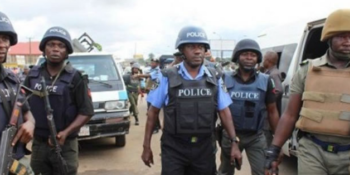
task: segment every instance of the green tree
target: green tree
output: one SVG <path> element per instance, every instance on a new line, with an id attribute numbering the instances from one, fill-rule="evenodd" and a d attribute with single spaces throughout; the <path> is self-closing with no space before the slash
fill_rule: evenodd
<path id="1" fill-rule="evenodd" d="M 93 45 L 97 50 L 101 52 L 102 50 L 102 46 L 98 43 L 94 42 Z"/>

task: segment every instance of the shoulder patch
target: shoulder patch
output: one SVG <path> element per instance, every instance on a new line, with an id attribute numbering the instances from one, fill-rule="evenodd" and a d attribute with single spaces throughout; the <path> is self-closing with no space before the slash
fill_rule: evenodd
<path id="1" fill-rule="evenodd" d="M 152 90 L 157 89 L 159 87 L 160 81 L 158 77 L 153 81 L 153 83 L 151 89 Z"/>
<path id="2" fill-rule="evenodd" d="M 305 60 L 301 62 L 300 65 L 300 66 L 307 65 L 309 62 L 309 60 Z"/>
<path id="3" fill-rule="evenodd" d="M 226 94 L 228 92 L 227 88 L 223 80 L 221 80 L 221 85 L 222 89 Z"/>
<path id="4" fill-rule="evenodd" d="M 275 83 L 274 81 L 271 77 L 270 80 L 272 84 L 273 88 L 275 88 L 275 86 L 276 88 Z"/>

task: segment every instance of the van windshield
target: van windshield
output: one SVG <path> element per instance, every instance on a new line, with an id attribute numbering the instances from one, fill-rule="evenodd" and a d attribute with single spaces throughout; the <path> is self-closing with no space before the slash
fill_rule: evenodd
<path id="1" fill-rule="evenodd" d="M 69 57 L 69 61 L 75 69 L 76 69 L 83 72 L 83 74 L 87 74 L 89 79 L 91 80 L 100 81 L 107 81 L 120 80 L 120 78 L 116 68 L 116 66 L 113 60 L 113 57 L 109 55 L 75 55 Z M 39 64 L 43 63 L 44 59 L 42 57 Z"/>

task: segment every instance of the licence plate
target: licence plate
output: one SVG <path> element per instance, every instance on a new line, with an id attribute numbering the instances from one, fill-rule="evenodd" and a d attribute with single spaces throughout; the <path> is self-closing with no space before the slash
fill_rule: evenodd
<path id="1" fill-rule="evenodd" d="M 80 128 L 79 136 L 89 136 L 90 134 L 90 130 L 89 126 L 84 126 Z"/>

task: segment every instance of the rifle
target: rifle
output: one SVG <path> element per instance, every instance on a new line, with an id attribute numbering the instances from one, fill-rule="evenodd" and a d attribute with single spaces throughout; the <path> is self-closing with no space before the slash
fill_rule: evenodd
<path id="1" fill-rule="evenodd" d="M 57 139 L 57 133 L 55 124 L 52 113 L 53 111 L 50 104 L 48 96 L 49 95 L 44 77 L 41 77 L 42 93 L 44 98 L 45 106 L 45 111 L 46 109 L 48 123 L 51 135 L 50 136 L 50 140 L 53 145 L 54 145 L 56 154 L 57 156 L 60 174 L 63 175 L 67 175 L 68 173 L 68 167 L 66 162 L 62 156 L 62 150 Z"/>
<path id="2" fill-rule="evenodd" d="M 12 142 L 16 134 L 18 129 L 17 122 L 20 115 L 21 109 L 21 107 L 17 105 L 21 90 L 21 85 L 19 85 L 16 93 L 13 110 L 12 111 L 9 124 L 6 127 L 6 128 L 2 133 L 0 148 L 0 175 L 7 175 L 10 173 L 9 172 L 17 174 L 25 175 L 29 175 L 25 166 L 21 164 L 16 160 L 13 157 L 15 154 L 13 150 Z M 3 103 L 7 103 L 7 100 L 3 98 Z M 27 97 L 23 103 L 24 104 L 27 99 Z M 4 95 L 1 96 L 4 97 Z"/>

